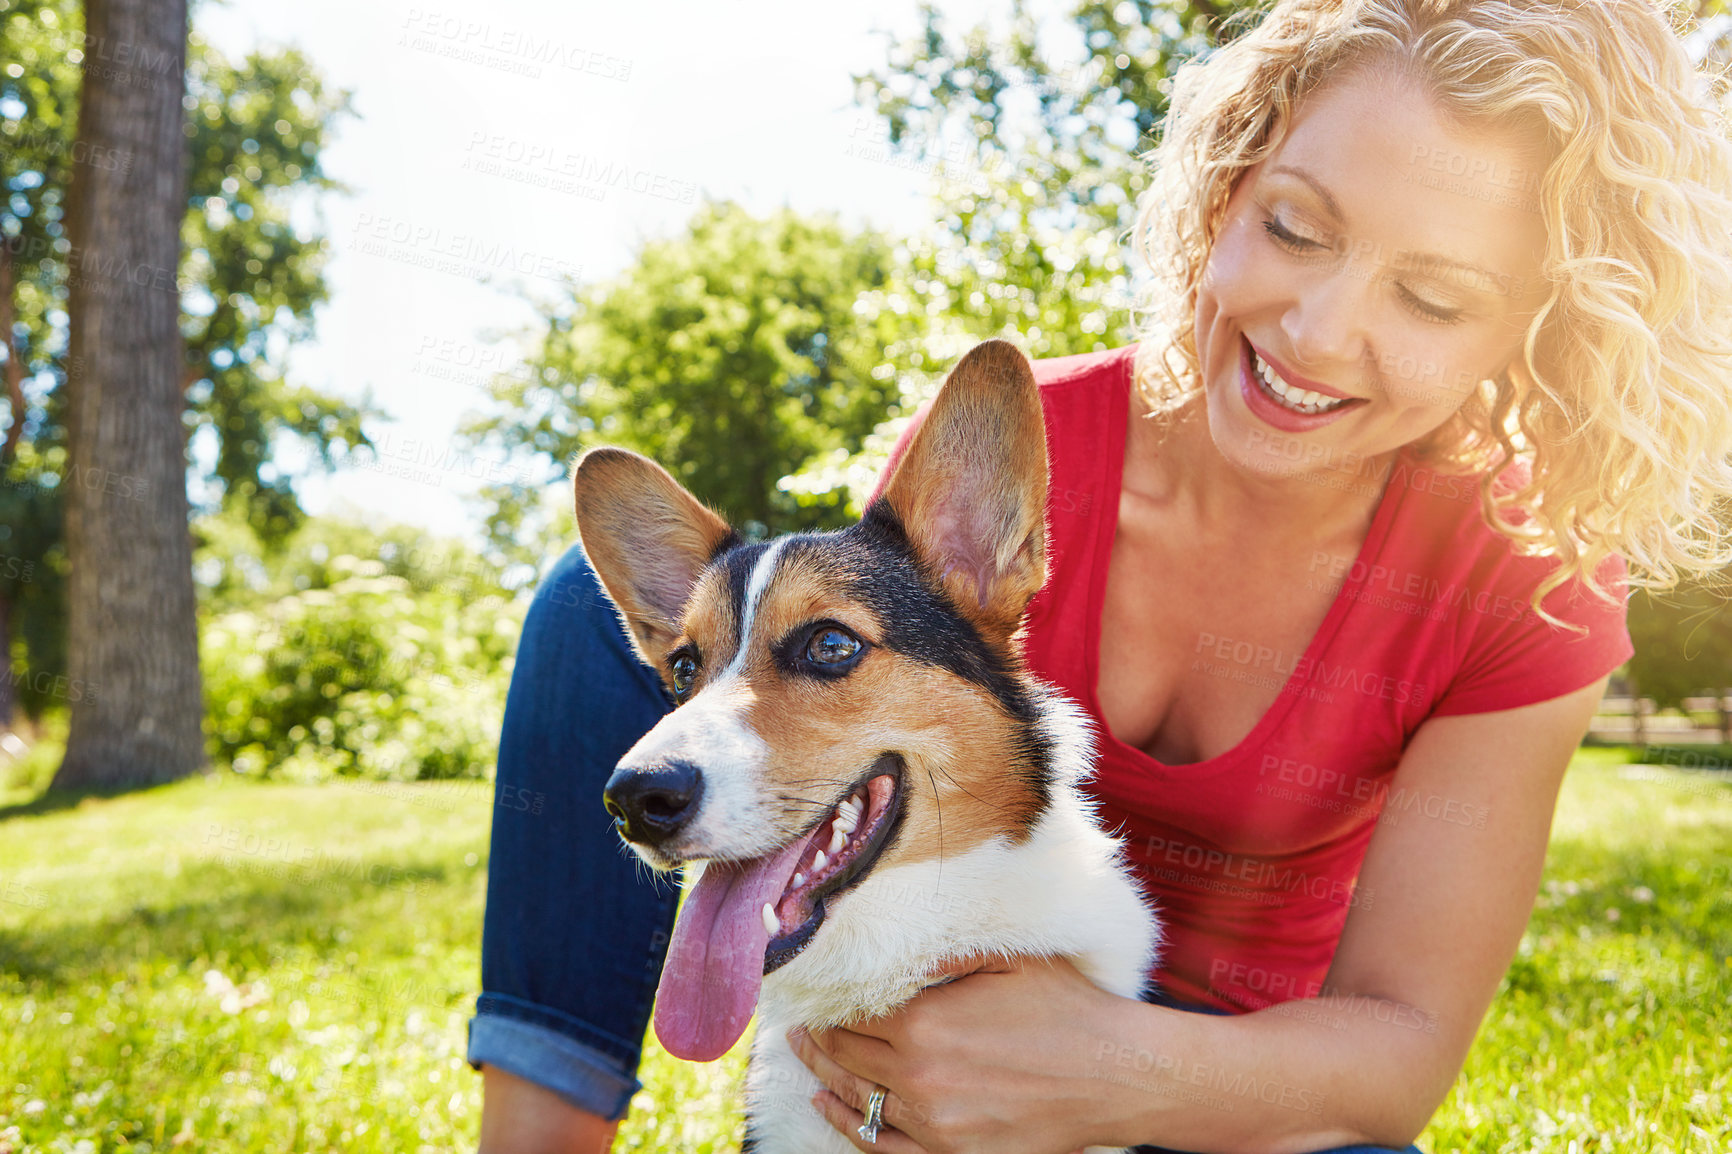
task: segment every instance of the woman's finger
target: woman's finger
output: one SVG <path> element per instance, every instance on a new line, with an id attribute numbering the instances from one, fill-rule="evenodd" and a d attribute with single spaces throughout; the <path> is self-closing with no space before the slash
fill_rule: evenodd
<path id="1" fill-rule="evenodd" d="M 858 1111 L 863 1111 L 868 1097 L 878 1084 L 856 1074 L 843 1066 L 822 1048 L 803 1029 L 795 1033 L 790 1040 L 794 1052 L 823 1085 L 839 1099 Z"/>
<path id="2" fill-rule="evenodd" d="M 881 1123 L 875 1142 L 868 1143 L 859 1135 L 859 1128 L 864 1122 L 864 1114 L 828 1091 L 820 1091 L 813 1101 L 825 1119 L 859 1150 L 873 1154 L 926 1154 L 925 1149 L 903 1132 L 894 1128 L 887 1120 Z M 884 1103 L 886 1116 L 894 1101 L 893 1096 Z"/>

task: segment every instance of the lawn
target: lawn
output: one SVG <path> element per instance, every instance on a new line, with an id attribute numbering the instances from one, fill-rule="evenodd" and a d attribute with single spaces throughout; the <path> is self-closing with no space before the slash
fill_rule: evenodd
<path id="1" fill-rule="evenodd" d="M 472 1147 L 479 1120 L 479 1080 L 461 1059 L 475 989 L 491 797 L 484 786 L 226 786 L 198 780 L 115 798 L 46 798 L 0 810 L 0 1151 L 445 1151 Z M 1732 1148 L 1732 963 L 1732 784 L 1696 773 L 1628 768 L 1618 750 L 1583 751 L 1566 782 L 1540 905 L 1465 1072 L 1421 1143 L 1428 1151 L 1716 1151 Z M 738 1091 L 745 1044 L 711 1067 L 674 1061 L 651 1041 L 639 1095 L 618 1147 L 634 1151 L 728 1151 L 739 1145 Z"/>

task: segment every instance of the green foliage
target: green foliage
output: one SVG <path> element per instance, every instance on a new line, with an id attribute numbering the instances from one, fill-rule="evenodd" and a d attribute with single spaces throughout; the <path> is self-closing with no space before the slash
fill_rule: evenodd
<path id="1" fill-rule="evenodd" d="M 854 454 L 832 454 L 812 462 L 785 484 L 797 491 L 843 495 L 857 514 L 910 413 L 967 347 L 990 336 L 1006 337 L 1037 359 L 1099 351 L 1134 340 L 1133 307 L 1138 288 L 1125 240 L 1145 179 L 1136 156 L 1155 138 L 1167 105 L 1172 70 L 1242 23 L 1249 9 L 1210 4 L 1084 1 L 1072 9 L 1060 36 L 1014 0 L 1003 28 L 986 23 L 953 35 L 936 6 L 921 5 L 919 33 L 890 46 L 885 68 L 855 77 L 858 100 L 878 117 L 878 128 L 856 147 L 866 157 L 917 162 L 935 173 L 935 225 L 897 246 L 894 280 L 887 290 L 863 297 L 862 308 L 900 310 L 907 318 L 898 346 L 886 349 L 901 395 L 899 412 Z"/>
<path id="2" fill-rule="evenodd" d="M 315 69 L 294 49 L 257 53 L 234 65 L 196 36 L 190 41 L 187 71 L 188 205 L 178 279 L 187 357 L 187 425 L 214 436 L 215 460 L 206 488 L 210 508 L 233 503 L 266 538 L 289 534 L 303 517 L 287 477 L 273 462 L 274 448 L 285 435 L 302 441 L 326 467 L 334 463 L 334 446 L 366 444 L 360 422 L 374 411 L 286 382 L 280 368 L 288 344 L 311 333 L 314 308 L 325 299 L 323 236 L 289 223 L 296 201 L 338 189 L 319 169 L 319 156 L 334 125 L 348 112 L 348 93 L 327 93 Z M 125 149 L 103 154 L 78 144 L 75 133 L 81 57 L 114 48 L 86 44 L 76 0 L 0 0 L 0 287 L 10 285 L 11 339 L 23 385 L 23 422 L 14 453 L 0 461 L 0 549 L 33 575 L 27 583 L 0 578 L 0 596 L 12 602 L 13 650 L 22 706 L 34 715 L 47 705 L 31 671 L 64 672 L 65 604 L 61 512 L 66 487 L 91 479 L 90 462 L 76 472 L 67 460 L 63 386 L 67 373 L 67 281 L 80 257 L 70 249 L 65 213 L 75 169 L 82 166 L 129 167 L 134 159 Z"/>
<path id="3" fill-rule="evenodd" d="M 201 645 L 211 755 L 243 774 L 297 780 L 350 776 L 397 780 L 489 777 L 523 605 L 510 599 L 485 561 L 453 542 L 432 542 L 408 529 L 375 530 L 322 518 L 312 520 L 275 550 L 261 550 L 247 525 L 234 515 L 202 521 L 195 565 L 206 607 Z"/>
<path id="4" fill-rule="evenodd" d="M 12 461 L 0 466 L 0 600 L 10 605 L 11 652 L 9 669 L 0 662 L 0 676 L 9 676 L 21 709 L 34 718 L 56 704 L 52 679 L 67 670 L 64 626 L 66 581 L 69 569 L 61 537 L 61 494 L 56 486 L 45 487 L 40 479 L 46 477 L 58 484 L 59 472 L 43 466 L 38 447 L 22 441 Z M 64 458 L 65 447 L 56 446 L 47 450 L 50 458 Z"/>
<path id="5" fill-rule="evenodd" d="M 295 231 L 289 213 L 295 201 L 342 188 L 320 169 L 321 152 L 336 120 L 349 113 L 349 92 L 328 93 L 312 64 L 296 49 L 250 54 L 238 66 L 195 37 L 189 49 L 186 104 L 189 145 L 189 211 L 182 228 L 182 271 L 190 427 L 212 431 L 218 443 L 214 477 L 227 501 L 240 504 L 261 536 L 279 536 L 293 530 L 302 515 L 288 478 L 271 464 L 273 438 L 286 432 L 312 447 L 325 467 L 334 465 L 332 444 L 368 445 L 360 422 L 374 411 L 284 381 L 277 363 L 288 344 L 312 336 L 314 307 L 326 300 L 324 239 Z"/>
<path id="6" fill-rule="evenodd" d="M 913 279 L 948 315 L 977 335 L 1012 334 L 1032 357 L 1059 356 L 1117 346 L 1132 338 L 1133 283 L 1121 239 L 1132 224 L 1136 196 L 1146 184 L 1136 155 L 1156 137 L 1177 65 L 1209 49 L 1239 10 L 1233 5 L 1086 0 L 1072 8 L 1066 29 L 1069 55 L 1043 45 L 1039 20 L 1016 0 L 1005 29 L 986 24 L 952 36 L 935 6 L 922 5 L 920 32 L 891 48 L 885 69 L 856 77 L 858 99 L 882 119 L 885 144 L 907 155 L 943 155 L 939 230 L 911 248 Z"/>
<path id="7" fill-rule="evenodd" d="M 1635 653 L 1627 667 L 1641 695 L 1653 699 L 1660 709 L 1679 705 L 1689 696 L 1711 696 L 1732 686 L 1732 603 L 1723 587 L 1692 583 L 1665 593 L 1637 592 L 1630 600 L 1628 622 Z"/>
<path id="8" fill-rule="evenodd" d="M 546 330 L 528 375 L 501 379 L 498 411 L 468 427 L 469 438 L 539 462 L 543 477 L 490 489 L 492 542 L 501 555 L 525 561 L 515 542 L 525 538 L 525 514 L 580 448 L 603 443 L 628 446 L 661 462 L 687 487 L 734 519 L 777 531 L 839 523 L 840 502 L 778 491 L 778 481 L 815 456 L 853 448 L 882 419 L 897 393 L 882 353 L 902 327 L 897 314 L 859 307 L 863 294 L 885 287 L 890 275 L 890 246 L 874 234 L 848 232 L 831 219 L 805 219 L 786 209 L 760 220 L 731 203 L 701 205 L 682 236 L 645 243 L 631 268 L 611 282 L 585 288 L 545 317 Z"/>

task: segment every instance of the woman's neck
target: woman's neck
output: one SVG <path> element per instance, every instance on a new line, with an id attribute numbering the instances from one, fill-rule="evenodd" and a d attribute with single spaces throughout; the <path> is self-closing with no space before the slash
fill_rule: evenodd
<path id="1" fill-rule="evenodd" d="M 1260 473 L 1227 460 L 1213 442 L 1199 398 L 1164 423 L 1149 419 L 1140 401 L 1134 401 L 1126 454 L 1125 487 L 1141 497 L 1184 509 L 1208 535 L 1244 542 L 1246 533 L 1263 542 L 1323 543 L 1345 534 L 1360 540 L 1373 518 L 1398 451 L 1356 463 L 1354 470 L 1327 467 L 1278 475 Z"/>

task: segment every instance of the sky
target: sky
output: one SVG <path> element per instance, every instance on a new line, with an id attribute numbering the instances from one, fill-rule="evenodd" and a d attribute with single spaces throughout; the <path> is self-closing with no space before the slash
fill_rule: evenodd
<path id="1" fill-rule="evenodd" d="M 342 120 L 323 157 L 326 171 L 351 191 L 320 198 L 316 217 L 330 241 L 329 302 L 317 312 L 317 338 L 288 350 L 289 381 L 357 400 L 369 393 L 391 418 L 368 426 L 381 451 L 325 479 L 314 470 L 297 488 L 312 513 L 364 511 L 450 535 L 472 536 L 480 519 L 470 498 L 480 485 L 504 475 L 505 462 L 467 453 L 452 441 L 464 413 L 482 405 L 493 374 L 521 364 L 534 334 L 533 300 L 558 298 L 566 275 L 588 283 L 622 271 L 642 239 L 676 234 L 704 197 L 735 199 L 760 214 L 783 205 L 901 232 L 923 226 L 931 177 L 916 166 L 885 161 L 870 139 L 875 121 L 854 104 L 851 73 L 881 66 L 890 30 L 901 39 L 919 28 L 915 0 L 821 4 L 758 0 L 655 4 L 499 0 L 409 4 L 322 0 L 232 0 L 195 9 L 194 31 L 232 58 L 262 47 L 295 43 L 311 58 L 329 86 L 352 90 L 355 117 Z M 963 0 L 944 7 L 968 25 L 993 6 L 986 0 Z M 286 445 L 278 453 L 293 472 L 303 457 Z M 299 219 L 316 223 L 310 204 Z"/>

